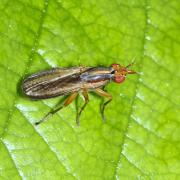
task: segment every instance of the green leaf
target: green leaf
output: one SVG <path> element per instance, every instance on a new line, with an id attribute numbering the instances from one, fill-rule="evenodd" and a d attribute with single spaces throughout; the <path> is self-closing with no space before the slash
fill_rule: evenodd
<path id="1" fill-rule="evenodd" d="M 80 0 L 54 1 L 16 0 L 12 1 L 6 0 L 0 0 L 0 85 L 0 179 L 108 179 L 180 179 L 180 173 L 180 120 L 179 116 L 180 102 L 180 62 L 180 38 L 179 34 L 180 20 L 179 10 L 180 4 L 178 0 L 168 1 L 143 0 L 125 1 L 116 0 L 84 1 Z M 63 97 L 40 101 L 34 101 L 27 98 L 22 95 L 20 88 L 23 79 L 34 72 L 55 67 L 80 66 L 96 66 L 100 65 L 109 66 L 113 63 L 119 63 L 127 66 L 135 58 L 133 69 L 139 72 L 135 75 L 129 75 L 124 83 L 119 85 L 111 82 L 105 89 L 113 95 L 113 101 L 108 106 L 105 112 L 107 121 L 103 124 L 99 111 L 99 105 L 102 99 L 90 93 L 90 102 L 82 114 L 79 128 L 75 123 L 76 107 L 74 103 L 59 112 L 47 121 L 37 126 L 33 124 L 39 120 L 60 101 L 63 101 Z M 81 95 L 78 99 L 78 106 L 82 106 L 83 102 Z"/>

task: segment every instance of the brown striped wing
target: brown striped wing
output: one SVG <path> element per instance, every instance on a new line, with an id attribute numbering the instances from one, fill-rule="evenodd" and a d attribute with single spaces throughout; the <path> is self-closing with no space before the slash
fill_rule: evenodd
<path id="1" fill-rule="evenodd" d="M 82 74 L 92 68 L 90 67 L 73 67 L 71 68 L 57 68 L 46 71 L 43 71 L 32 75 L 26 79 L 24 81 L 22 85 L 22 89 L 25 94 L 30 97 L 36 99 L 43 99 L 50 98 L 63 95 L 68 94 L 71 92 L 78 91 L 81 89 L 82 83 L 80 79 L 80 74 Z"/>

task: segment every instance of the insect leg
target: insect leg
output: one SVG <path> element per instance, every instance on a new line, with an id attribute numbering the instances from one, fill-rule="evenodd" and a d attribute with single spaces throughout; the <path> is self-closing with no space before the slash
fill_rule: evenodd
<path id="1" fill-rule="evenodd" d="M 126 66 L 126 68 L 128 68 L 134 65 L 134 60 L 133 62 Z"/>
<path id="2" fill-rule="evenodd" d="M 64 105 L 62 105 L 59 107 L 51 111 L 47 114 L 39 121 L 34 124 L 37 125 L 46 120 L 51 116 L 60 110 L 64 107 L 68 106 L 77 96 L 78 94 L 79 93 L 75 92 L 73 93 L 67 98 L 63 104 Z"/>
<path id="3" fill-rule="evenodd" d="M 86 89 L 84 89 L 82 93 L 85 101 L 84 105 L 82 106 L 80 110 L 77 114 L 76 121 L 77 125 L 79 125 L 79 119 L 82 112 L 86 106 L 89 101 L 89 99 L 88 94 Z"/>
<path id="4" fill-rule="evenodd" d="M 103 97 L 105 97 L 109 99 L 109 100 L 102 104 L 101 103 L 100 110 L 103 121 L 105 121 L 104 111 L 107 104 L 112 101 L 112 95 L 106 92 L 101 89 L 97 88 L 99 89 L 95 89 L 95 92 L 99 95 Z"/>

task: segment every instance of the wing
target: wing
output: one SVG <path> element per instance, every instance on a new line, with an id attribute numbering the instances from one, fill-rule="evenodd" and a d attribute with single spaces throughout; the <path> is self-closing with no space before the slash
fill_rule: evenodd
<path id="1" fill-rule="evenodd" d="M 71 68 L 57 68 L 45 71 L 40 72 L 32 75 L 26 79 L 24 81 L 22 85 L 22 89 L 25 94 L 30 97 L 36 99 L 43 99 L 50 98 L 67 94 L 71 92 L 77 91 L 81 89 L 81 82 L 80 75 L 85 72 L 92 68 L 90 67 L 73 67 Z"/>

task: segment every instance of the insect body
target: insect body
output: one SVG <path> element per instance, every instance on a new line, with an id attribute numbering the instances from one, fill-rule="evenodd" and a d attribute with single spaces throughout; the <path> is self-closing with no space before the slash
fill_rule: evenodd
<path id="1" fill-rule="evenodd" d="M 137 72 L 128 69 L 132 64 L 127 65 L 129 66 L 124 67 L 118 64 L 113 64 L 109 67 L 87 67 L 79 66 L 81 67 L 63 68 L 55 68 L 47 71 L 43 71 L 32 75 L 26 79 L 24 81 L 22 85 L 22 89 L 25 94 L 30 97 L 34 99 L 45 99 L 64 95 L 71 94 L 65 101 L 62 106 L 58 107 L 50 112 L 42 119 L 35 124 L 37 125 L 39 124 L 55 113 L 64 107 L 69 105 L 77 96 L 80 91 L 84 97 L 85 101 L 84 105 L 82 106 L 80 110 L 77 114 L 76 121 L 79 125 L 79 118 L 83 110 L 87 104 L 89 100 L 88 95 L 88 91 L 94 91 L 99 95 L 108 98 L 108 101 L 101 105 L 100 111 L 101 110 L 102 117 L 104 120 L 104 110 L 106 105 L 112 100 L 112 96 L 106 92 L 102 88 L 108 83 L 112 81 L 117 83 L 121 83 L 124 81 L 127 74 L 133 74 Z"/>

